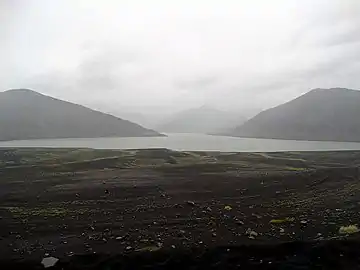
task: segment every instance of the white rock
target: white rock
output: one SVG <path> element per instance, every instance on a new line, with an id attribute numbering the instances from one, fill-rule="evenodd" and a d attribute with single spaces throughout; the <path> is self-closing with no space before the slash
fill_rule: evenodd
<path id="1" fill-rule="evenodd" d="M 44 266 L 46 268 L 54 266 L 59 260 L 58 258 L 52 257 L 45 257 L 47 258 L 43 258 L 43 260 L 41 262 Z"/>

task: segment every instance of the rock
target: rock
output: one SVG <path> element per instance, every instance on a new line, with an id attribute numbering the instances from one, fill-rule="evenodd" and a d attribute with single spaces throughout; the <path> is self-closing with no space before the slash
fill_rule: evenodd
<path id="1" fill-rule="evenodd" d="M 235 222 L 237 223 L 236 224 L 240 226 L 244 225 L 244 222 L 240 220 L 239 220 Z"/>
<path id="2" fill-rule="evenodd" d="M 131 251 L 133 248 L 134 247 L 128 246 L 125 248 L 125 251 Z"/>
<path id="3" fill-rule="evenodd" d="M 307 221 L 306 220 L 302 220 L 301 219 L 300 224 L 305 225 L 307 225 Z"/>
<path id="4" fill-rule="evenodd" d="M 42 259 L 41 263 L 43 264 L 44 268 L 48 268 L 54 266 L 59 260 L 58 258 L 54 257 L 46 257 Z"/>
<path id="5" fill-rule="evenodd" d="M 126 236 L 119 236 L 114 239 L 120 241 L 125 239 Z"/>
<path id="6" fill-rule="evenodd" d="M 258 233 L 253 230 L 252 230 L 249 228 L 248 228 L 245 233 L 250 239 L 256 239 L 254 238 L 258 236 Z"/>
<path id="7" fill-rule="evenodd" d="M 189 201 L 185 202 L 189 205 L 194 207 L 195 206 L 195 202 L 191 201 Z"/>
<path id="8" fill-rule="evenodd" d="M 231 211 L 232 209 L 232 207 L 228 205 L 227 204 L 224 208 L 224 210 Z"/>
<path id="9" fill-rule="evenodd" d="M 171 248 L 175 249 L 177 247 L 175 245 L 171 245 Z"/>
<path id="10" fill-rule="evenodd" d="M 286 231 L 282 228 L 280 228 L 279 232 L 282 233 L 284 233 Z"/>
<path id="11" fill-rule="evenodd" d="M 215 237 L 218 235 L 216 233 L 212 233 L 212 236 Z"/>

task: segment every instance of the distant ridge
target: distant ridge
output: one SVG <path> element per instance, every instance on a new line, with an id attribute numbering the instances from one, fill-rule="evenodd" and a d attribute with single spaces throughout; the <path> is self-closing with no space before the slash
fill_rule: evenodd
<path id="1" fill-rule="evenodd" d="M 13 140 L 36 139 L 59 138 L 82 138 L 105 137 L 133 137 L 156 136 L 164 136 L 153 130 L 144 128 L 139 125 L 126 120 L 121 119 L 114 116 L 90 109 L 80 105 L 64 101 L 48 96 L 39 93 L 29 89 L 14 89 L 3 92 L 0 92 L 0 140 Z"/>
<path id="2" fill-rule="evenodd" d="M 291 101 L 271 109 L 262 112 L 235 129 L 229 134 L 233 136 L 259 138 L 302 140 L 329 141 L 339 141 L 360 142 L 360 91 L 351 89 L 341 88 L 319 89 L 310 90 L 311 91 Z"/>
<path id="3" fill-rule="evenodd" d="M 235 124 L 245 120 L 245 118 L 239 117 L 237 114 L 228 112 L 221 111 L 211 107 L 207 106 L 203 106 L 201 107 L 182 111 L 176 114 L 169 119 L 165 122 L 157 126 L 157 130 L 165 132 L 182 133 L 201 133 L 205 134 L 216 133 L 220 133 L 226 131 L 234 126 Z"/>

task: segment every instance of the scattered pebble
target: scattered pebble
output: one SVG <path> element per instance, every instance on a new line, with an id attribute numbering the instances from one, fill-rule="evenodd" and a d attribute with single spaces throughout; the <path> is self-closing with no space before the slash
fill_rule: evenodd
<path id="1" fill-rule="evenodd" d="M 240 220 L 239 220 L 235 222 L 237 223 L 236 224 L 240 226 L 244 225 L 244 222 Z"/>
<path id="2" fill-rule="evenodd" d="M 48 268 L 54 266 L 59 260 L 58 258 L 54 257 L 45 257 L 47 258 L 43 258 L 41 262 L 42 265 L 43 263 L 44 268 Z"/>
<path id="3" fill-rule="evenodd" d="M 250 239 L 256 239 L 254 238 L 258 236 L 258 233 L 253 230 L 252 230 L 249 228 L 248 228 L 245 233 Z"/>
<path id="4" fill-rule="evenodd" d="M 193 201 L 187 201 L 186 203 L 191 206 L 195 206 L 195 202 Z"/>

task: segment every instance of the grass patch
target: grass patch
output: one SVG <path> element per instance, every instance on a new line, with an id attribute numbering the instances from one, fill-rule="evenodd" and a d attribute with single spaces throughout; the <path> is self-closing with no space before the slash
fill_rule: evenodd
<path id="1" fill-rule="evenodd" d="M 306 168 L 296 167 L 292 167 L 288 166 L 284 168 L 287 170 L 292 171 L 302 171 L 306 170 Z"/>

